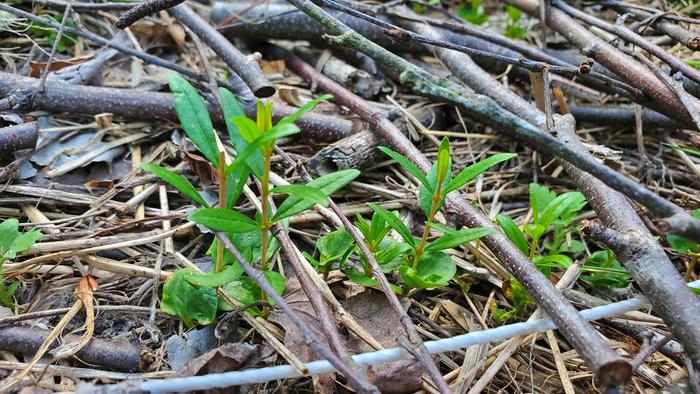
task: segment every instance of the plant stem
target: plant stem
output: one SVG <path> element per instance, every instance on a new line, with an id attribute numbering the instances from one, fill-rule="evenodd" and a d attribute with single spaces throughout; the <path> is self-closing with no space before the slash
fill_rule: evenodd
<path id="1" fill-rule="evenodd" d="M 437 212 L 437 209 L 440 202 L 440 191 L 442 185 L 438 184 L 436 193 L 432 199 L 432 203 L 430 212 L 426 221 L 424 229 L 419 246 L 416 249 L 416 254 L 415 258 L 413 262 L 413 269 L 416 270 L 418 265 L 418 262 L 424 251 L 430 229 L 430 224 L 432 223 Z"/>
<path id="2" fill-rule="evenodd" d="M 222 209 L 226 207 L 227 183 L 225 169 L 225 153 L 223 150 L 219 152 L 219 166 L 218 170 L 219 180 L 219 205 Z M 221 272 L 223 268 L 223 262 L 224 246 L 221 242 L 217 242 L 217 256 L 215 268 L 215 272 Z"/>
<path id="3" fill-rule="evenodd" d="M 271 227 L 269 220 L 269 177 L 272 149 L 267 148 L 264 151 L 264 164 L 263 175 L 261 181 L 261 223 L 262 221 L 261 230 L 261 269 L 266 272 L 267 269 L 267 260 L 268 238 L 269 231 Z"/>

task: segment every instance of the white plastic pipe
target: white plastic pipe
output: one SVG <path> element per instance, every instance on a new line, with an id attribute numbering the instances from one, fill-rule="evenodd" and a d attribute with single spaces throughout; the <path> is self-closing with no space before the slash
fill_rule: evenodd
<path id="1" fill-rule="evenodd" d="M 289 365 L 284 365 L 264 368 L 236 371 L 198 376 L 157 380 L 143 382 L 140 386 L 141 390 L 156 392 L 185 392 L 239 385 L 261 383 L 268 381 L 287 378 L 293 378 L 302 376 L 295 368 Z M 529 322 L 522 322 L 474 332 L 445 339 L 425 342 L 425 346 L 430 353 L 440 353 L 452 351 L 474 345 L 509 339 L 518 336 L 542 332 L 557 328 L 548 318 Z M 638 297 L 631 299 L 593 308 L 579 312 L 582 318 L 588 321 L 604 318 L 643 308 L 649 304 L 646 297 Z M 410 354 L 401 348 L 391 348 L 353 356 L 354 361 L 359 365 L 367 366 L 411 358 Z M 335 368 L 328 362 L 323 359 L 305 364 L 311 375 L 334 372 Z M 700 281 L 688 283 L 691 287 L 700 288 Z"/>

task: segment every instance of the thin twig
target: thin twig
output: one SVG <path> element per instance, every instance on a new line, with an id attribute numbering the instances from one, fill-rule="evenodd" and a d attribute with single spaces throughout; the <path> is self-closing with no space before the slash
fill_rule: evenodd
<path id="1" fill-rule="evenodd" d="M 168 9 L 184 2 L 186 0 L 147 0 L 136 5 L 120 16 L 118 20 L 115 22 L 115 26 L 120 29 L 124 29 L 130 26 L 137 21 L 149 15 Z"/>
<path id="2" fill-rule="evenodd" d="M 42 72 L 38 88 L 37 87 L 38 92 L 43 92 L 47 76 L 50 72 L 51 66 L 58 47 L 63 35 L 69 16 L 73 12 L 70 3 L 66 7 L 59 27 L 48 59 L 46 63 Z"/>

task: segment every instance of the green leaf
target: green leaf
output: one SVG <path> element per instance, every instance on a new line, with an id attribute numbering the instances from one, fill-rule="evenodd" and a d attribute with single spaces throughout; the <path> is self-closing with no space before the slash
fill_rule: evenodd
<path id="1" fill-rule="evenodd" d="M 404 156 L 386 147 L 381 146 L 377 148 L 388 156 L 394 160 L 405 170 L 416 178 L 420 183 L 422 185 L 428 189 L 431 194 L 434 192 L 431 183 L 423 172 L 408 159 Z"/>
<path id="2" fill-rule="evenodd" d="M 232 93 L 223 87 L 219 89 L 220 103 L 227 128 L 227 130 L 236 152 L 243 152 L 249 144 L 241 134 L 233 119 L 235 117 L 245 117 L 244 109 Z M 256 151 L 245 161 L 251 172 L 258 178 L 262 177 L 263 169 L 263 157 L 260 151 Z"/>
<path id="3" fill-rule="evenodd" d="M 239 152 L 236 158 L 231 164 L 227 166 L 225 172 L 227 176 L 232 173 L 242 165 L 256 152 L 265 144 L 276 139 L 295 134 L 299 132 L 299 128 L 294 125 L 290 124 L 283 127 L 274 126 L 272 130 L 258 137 L 246 147 L 246 148 L 243 152 Z"/>
<path id="4" fill-rule="evenodd" d="M 526 306 L 532 303 L 533 299 L 532 297 L 523 286 L 522 284 L 513 277 L 510 278 L 509 288 L 510 298 L 512 299 L 514 306 L 514 312 L 519 315 L 525 310 Z"/>
<path id="5" fill-rule="evenodd" d="M 234 168 L 231 174 L 226 178 L 227 184 L 226 193 L 227 191 L 226 200 L 226 208 L 232 209 L 240 197 L 247 182 L 250 172 L 249 166 L 239 166 Z"/>
<path id="6" fill-rule="evenodd" d="M 296 110 L 293 114 L 286 116 L 279 121 L 278 124 L 285 123 L 292 123 L 296 121 L 300 117 L 304 114 L 314 109 L 319 102 L 332 99 L 334 97 L 330 94 L 325 94 L 303 105 Z"/>
<path id="7" fill-rule="evenodd" d="M 438 152 L 437 167 L 437 179 L 436 184 L 438 183 L 442 184 L 446 179 L 449 183 L 448 172 L 451 166 L 451 161 L 449 139 L 446 137 L 444 137 L 441 142 L 439 146 Z"/>
<path id="8" fill-rule="evenodd" d="M 494 233 L 495 230 L 488 228 L 472 228 L 460 230 L 457 234 L 448 234 L 441 237 L 430 243 L 425 249 L 427 251 L 438 251 L 453 248 L 473 241 L 480 238 Z"/>
<path id="9" fill-rule="evenodd" d="M 214 231 L 219 231 L 227 233 L 244 233 L 259 230 L 259 226 L 255 221 L 244 215 L 231 209 L 219 208 L 201 208 L 196 210 L 189 215 L 189 220 L 204 226 Z"/>
<path id="10" fill-rule="evenodd" d="M 353 268 L 347 268 L 344 272 L 348 278 L 353 282 L 362 286 L 379 290 L 383 290 L 379 282 L 375 279 L 367 277 L 364 273 Z M 402 294 L 402 288 L 390 283 L 390 286 L 393 292 L 399 295 Z"/>
<path id="11" fill-rule="evenodd" d="M 565 255 L 556 254 L 552 255 L 542 256 L 537 256 L 533 259 L 533 263 L 539 267 L 556 268 L 566 269 L 573 264 L 573 260 L 569 257 Z"/>
<path id="12" fill-rule="evenodd" d="M 669 234 L 666 237 L 668 242 L 671 247 L 675 252 L 684 254 L 687 253 L 693 253 L 698 251 L 698 244 L 695 242 L 680 236 Z"/>
<path id="13" fill-rule="evenodd" d="M 516 22 L 520 20 L 523 14 L 523 11 L 516 7 L 506 3 L 505 7 L 508 17 L 509 21 Z"/>
<path id="14" fill-rule="evenodd" d="M 587 259 L 585 264 L 581 267 L 581 271 L 588 274 L 582 275 L 581 279 L 589 283 L 594 287 L 606 287 L 623 288 L 627 287 L 631 279 L 630 275 L 625 269 L 617 260 L 613 252 L 608 249 L 596 251 Z"/>
<path id="15" fill-rule="evenodd" d="M 4 283 L 0 283 L 0 303 L 4 306 L 8 308 L 14 308 L 15 306 L 14 298 L 13 297 L 20 285 L 20 281 L 13 281 L 8 287 Z"/>
<path id="16" fill-rule="evenodd" d="M 242 306 L 250 304 L 260 300 L 260 291 L 255 282 L 248 277 L 242 276 L 239 280 L 235 280 L 226 284 L 222 287 L 222 291 L 232 298 Z M 222 299 L 218 299 L 218 310 L 230 311 L 235 309 L 229 303 Z M 261 313 L 258 308 L 251 307 L 245 310 L 253 316 L 259 316 Z"/>
<path id="17" fill-rule="evenodd" d="M 264 271 L 264 275 L 265 277 L 277 294 L 282 295 L 285 289 L 285 280 L 283 276 L 279 273 L 275 271 Z M 270 300 L 270 301 L 273 305 L 275 303 Z"/>
<path id="18" fill-rule="evenodd" d="M 384 219 L 379 215 L 375 212 L 372 216 L 369 228 L 369 236 L 366 235 L 366 240 L 373 250 L 376 250 L 377 246 L 381 244 L 387 234 L 391 231 L 391 227 L 387 225 Z"/>
<path id="19" fill-rule="evenodd" d="M 382 241 L 379 248 L 374 254 L 376 260 L 384 273 L 389 273 L 395 271 L 403 263 L 405 255 L 412 250 L 410 245 L 398 242 L 390 238 L 387 238 Z M 364 256 L 360 256 L 364 259 Z"/>
<path id="20" fill-rule="evenodd" d="M 567 225 L 571 223 L 577 213 L 588 203 L 582 193 L 578 192 L 568 192 L 558 196 L 547 205 L 542 211 L 540 217 L 540 223 L 544 226 L 549 226 L 550 224 Z"/>
<path id="21" fill-rule="evenodd" d="M 232 122 L 236 127 L 239 130 L 240 134 L 246 142 L 250 143 L 264 134 L 259 128 L 259 127 L 254 121 L 250 119 L 245 116 L 232 116 Z"/>
<path id="22" fill-rule="evenodd" d="M 520 229 L 513 221 L 513 220 L 506 216 L 501 214 L 496 216 L 496 220 L 499 225 L 506 235 L 518 248 L 523 254 L 528 254 L 528 243 L 524 235 Z"/>
<path id="23" fill-rule="evenodd" d="M 17 219 L 11 218 L 0 223 L 0 264 L 5 260 L 11 260 L 15 258 L 17 254 L 30 248 L 42 235 L 38 229 L 34 229 L 23 233 L 19 233 L 19 222 Z"/>
<path id="24" fill-rule="evenodd" d="M 426 216 L 429 216 L 433 202 L 433 195 L 437 189 L 438 171 L 438 163 L 436 162 L 432 167 L 427 176 L 430 188 L 422 186 L 419 189 L 419 203 Z M 444 197 L 443 191 L 447 188 L 451 178 L 451 159 L 447 167 L 448 171 L 441 185 L 441 197 Z M 441 199 L 437 206 L 436 210 L 440 209 L 444 201 L 444 198 Z M 430 191 L 432 188 L 433 192 Z"/>
<path id="25" fill-rule="evenodd" d="M 407 285 L 414 288 L 419 288 L 431 290 L 439 286 L 447 286 L 456 273 L 456 266 L 451 257 L 443 252 L 426 252 L 420 257 L 416 270 L 407 265 L 400 266 L 400 271 L 402 278 Z"/>
<path id="26" fill-rule="evenodd" d="M 289 185 L 277 186 L 271 190 L 272 193 L 279 194 L 288 194 L 294 196 L 311 203 L 320 205 L 327 207 L 329 203 L 328 198 L 322 191 L 311 186 L 299 184 L 291 184 Z"/>
<path id="27" fill-rule="evenodd" d="M 470 181 L 486 171 L 493 166 L 517 156 L 515 153 L 503 153 L 501 154 L 497 154 L 471 165 L 462 170 L 446 187 L 445 194 L 458 189 L 465 185 Z"/>
<path id="28" fill-rule="evenodd" d="M 481 25 L 485 23 L 489 20 L 489 16 L 485 14 L 484 8 L 481 0 L 470 0 L 459 5 L 457 9 L 458 15 L 463 19 L 473 24 Z"/>
<path id="29" fill-rule="evenodd" d="M 353 169 L 347 169 L 328 174 L 315 179 L 306 185 L 317 189 L 327 196 L 331 195 L 345 186 L 360 175 L 360 171 Z M 296 196 L 290 196 L 280 205 L 272 220 L 274 222 L 290 217 L 311 208 L 315 203 L 302 199 Z"/>
<path id="30" fill-rule="evenodd" d="M 349 249 L 354 248 L 354 240 L 347 230 L 343 229 L 340 229 L 333 232 L 331 232 L 319 238 L 316 244 L 317 249 L 326 260 L 336 260 L 346 255 Z"/>
<path id="31" fill-rule="evenodd" d="M 539 223 L 540 219 L 540 211 L 544 209 L 550 202 L 556 198 L 556 194 L 548 189 L 547 187 L 532 182 L 529 186 L 530 202 L 533 212 L 533 219 L 535 223 Z"/>
<path id="32" fill-rule="evenodd" d="M 161 310 L 166 313 L 180 317 L 187 327 L 191 327 L 196 323 L 205 325 L 212 323 L 216 315 L 218 300 L 215 289 L 210 287 L 197 287 L 191 284 L 186 278 L 193 275 L 193 270 L 186 268 L 177 271 L 172 275 L 163 287 L 163 297 L 161 303 Z"/>
<path id="33" fill-rule="evenodd" d="M 174 103 L 182 127 L 188 137 L 216 169 L 219 165 L 219 150 L 217 146 L 214 134 L 214 129 L 210 118 L 208 109 L 205 102 L 193 86 L 188 83 L 184 78 L 177 74 L 173 74 L 169 80 L 169 86 L 174 95 Z"/>
<path id="34" fill-rule="evenodd" d="M 228 266 L 220 272 L 211 272 L 200 274 L 194 274 L 186 278 L 190 284 L 200 287 L 209 287 L 216 288 L 224 285 L 239 278 L 243 272 L 243 268 L 238 264 Z"/>
<path id="35" fill-rule="evenodd" d="M 402 222 L 398 216 L 390 212 L 384 208 L 378 205 L 370 203 L 369 207 L 374 210 L 374 212 L 381 216 L 384 221 L 392 228 L 410 245 L 414 248 L 416 247 L 415 240 L 412 235 L 410 231 L 406 225 Z"/>
<path id="36" fill-rule="evenodd" d="M 184 195 L 188 197 L 196 203 L 204 207 L 208 207 L 209 205 L 192 184 L 184 177 L 176 173 L 154 163 L 143 163 L 140 167 L 154 174 L 172 186 Z"/>

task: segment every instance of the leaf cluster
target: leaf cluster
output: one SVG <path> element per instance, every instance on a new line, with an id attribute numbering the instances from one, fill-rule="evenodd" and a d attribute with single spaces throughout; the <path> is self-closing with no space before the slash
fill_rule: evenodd
<path id="1" fill-rule="evenodd" d="M 260 261 L 265 276 L 275 290 L 281 294 L 285 287 L 284 277 L 267 266 L 262 256 L 272 256 L 280 246 L 269 232 L 271 224 L 285 221 L 317 204 L 327 206 L 329 196 L 359 176 L 358 170 L 345 170 L 323 176 L 308 183 L 280 186 L 270 189 L 269 193 L 287 196 L 273 215 L 266 209 L 266 218 L 259 214 L 252 218 L 237 211 L 235 207 L 251 175 L 265 183 L 269 178 L 269 158 L 278 140 L 298 133 L 299 129 L 294 123 L 298 117 L 311 110 L 321 101 L 332 97 L 326 94 L 300 107 L 297 111 L 273 124 L 271 103 L 259 102 L 256 121 L 247 118 L 241 105 L 230 91 L 224 88 L 219 89 L 220 106 L 224 116 L 229 137 L 237 156 L 230 162 L 224 162 L 226 157 L 216 136 L 206 103 L 193 86 L 179 75 L 173 75 L 169 81 L 180 123 L 185 133 L 218 174 L 221 192 L 219 206 L 210 206 L 201 194 L 189 180 L 171 170 L 153 163 L 141 166 L 168 183 L 200 207 L 188 215 L 190 220 L 212 231 L 224 233 L 251 265 Z M 230 310 L 231 306 L 217 297 L 216 288 L 220 288 L 242 306 L 266 300 L 266 296 L 252 279 L 245 275 L 242 268 L 230 253 L 215 238 L 207 252 L 220 268 L 201 275 L 187 268 L 177 271 L 164 286 L 161 306 L 163 311 L 180 317 L 187 326 L 212 323 L 218 310 Z M 247 311 L 254 315 L 264 314 L 264 310 L 249 306 Z"/>

